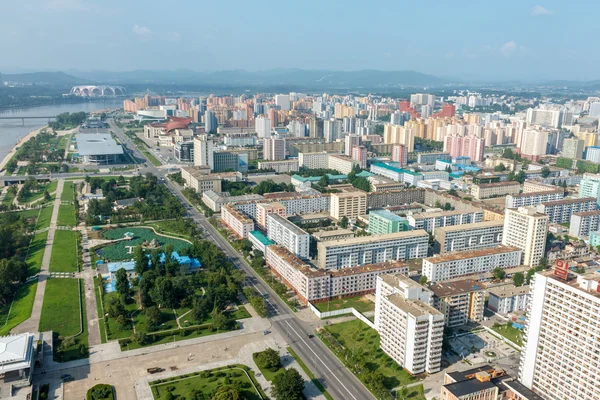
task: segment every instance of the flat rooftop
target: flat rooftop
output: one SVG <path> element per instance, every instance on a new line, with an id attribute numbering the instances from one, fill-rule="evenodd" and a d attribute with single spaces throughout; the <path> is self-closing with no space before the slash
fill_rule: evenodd
<path id="1" fill-rule="evenodd" d="M 555 194 L 558 193 L 564 193 L 564 189 L 555 189 L 557 190 L 552 190 L 533 192 L 523 193 L 511 195 L 507 195 L 512 197 L 512 198 L 533 197 L 541 195 Z"/>
<path id="2" fill-rule="evenodd" d="M 287 229 L 296 235 L 309 235 L 308 233 L 291 222 L 285 218 L 284 218 L 277 214 L 269 214 L 267 217 L 267 226 L 268 224 L 268 220 L 271 219 L 278 223 L 282 225 Z"/>
<path id="3" fill-rule="evenodd" d="M 476 186 L 480 188 L 480 189 L 485 188 L 501 187 L 510 186 L 520 186 L 520 183 L 515 181 L 506 181 L 502 182 L 489 183 L 481 184 L 474 184 L 474 186 Z"/>
<path id="4" fill-rule="evenodd" d="M 451 232 L 467 230 L 468 231 L 472 230 L 488 228 L 493 227 L 504 227 L 504 220 L 493 220 L 491 221 L 486 221 L 469 224 L 457 225 L 448 226 L 436 228 L 436 237 L 439 232 Z"/>
<path id="5" fill-rule="evenodd" d="M 464 214 L 474 213 L 478 212 L 483 213 L 482 209 L 478 208 L 473 208 L 471 209 L 456 210 L 444 211 L 428 212 L 413 214 L 412 216 L 415 220 L 420 219 L 432 218 Z"/>
<path id="6" fill-rule="evenodd" d="M 386 210 L 374 210 L 370 211 L 369 215 L 375 215 L 390 221 L 393 222 L 401 222 L 405 220 L 405 219 L 399 216 L 398 215 Z"/>
<path id="7" fill-rule="evenodd" d="M 578 216 L 583 217 L 600 215 L 600 210 L 593 210 L 591 211 L 581 212 L 577 213 L 573 213 L 572 216 Z"/>
<path id="8" fill-rule="evenodd" d="M 519 287 L 512 284 L 490 287 L 487 290 L 489 294 L 493 294 L 497 297 L 501 298 L 505 298 L 512 297 L 518 295 L 522 295 L 527 294 L 531 291 L 528 285 L 519 286 Z"/>
<path id="9" fill-rule="evenodd" d="M 110 134 L 77 134 L 76 137 L 77 148 L 78 154 L 83 156 L 100 155 L 119 155 L 124 154 L 122 146 L 115 141 Z"/>
<path id="10" fill-rule="evenodd" d="M 406 300 L 403 295 L 399 294 L 392 294 L 387 297 L 387 300 L 400 309 L 405 312 L 413 316 L 417 317 L 429 315 L 443 315 L 442 313 L 430 305 L 418 300 Z"/>
<path id="11" fill-rule="evenodd" d="M 394 233 L 384 234 L 380 235 L 366 236 L 344 239 L 323 242 L 319 242 L 319 246 L 331 247 L 340 246 L 358 245 L 361 244 L 402 239 L 417 237 L 425 237 L 429 238 L 429 234 L 424 230 L 421 229 L 417 230 L 405 231 Z"/>
<path id="12" fill-rule="evenodd" d="M 314 233 L 311 235 L 317 240 L 340 235 L 350 235 L 354 236 L 354 232 L 352 230 L 348 229 L 335 229 L 333 230 L 321 230 Z"/>
<path id="13" fill-rule="evenodd" d="M 585 198 L 570 198 L 553 201 L 540 203 L 543 204 L 541 205 L 548 206 L 561 205 L 570 204 L 574 204 L 588 202 L 596 202 L 596 198 L 591 197 L 587 197 Z"/>
<path id="14" fill-rule="evenodd" d="M 499 246 L 495 248 L 482 249 L 469 251 L 454 252 L 444 255 L 424 258 L 424 260 L 435 264 L 459 260 L 488 256 L 497 254 L 501 254 L 518 251 L 522 251 L 519 248 L 511 246 Z"/>
<path id="15" fill-rule="evenodd" d="M 485 285 L 475 280 L 466 279 L 454 281 L 441 282 L 434 285 L 430 285 L 429 288 L 436 296 L 441 298 L 446 297 L 458 295 L 471 292 L 482 291 L 486 289 Z"/>

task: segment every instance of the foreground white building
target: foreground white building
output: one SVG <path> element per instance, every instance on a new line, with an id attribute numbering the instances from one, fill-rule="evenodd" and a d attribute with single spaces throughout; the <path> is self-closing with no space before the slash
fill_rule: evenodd
<path id="1" fill-rule="evenodd" d="M 309 253 L 310 235 L 305 231 L 283 217 L 274 213 L 267 215 L 266 219 L 267 235 L 269 239 L 282 246 L 301 258 L 309 258 Z"/>
<path id="2" fill-rule="evenodd" d="M 377 278 L 375 318 L 375 326 L 381 338 L 380 345 L 382 350 L 396 362 L 413 375 L 424 373 L 434 373 L 440 370 L 443 331 L 445 318 L 443 313 L 432 307 L 433 293 L 404 275 L 382 275 Z"/>

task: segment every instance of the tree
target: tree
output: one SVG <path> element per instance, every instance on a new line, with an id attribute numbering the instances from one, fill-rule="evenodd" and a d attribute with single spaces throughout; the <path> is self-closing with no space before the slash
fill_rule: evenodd
<path id="1" fill-rule="evenodd" d="M 280 360 L 280 356 L 279 352 L 271 348 L 265 350 L 256 354 L 256 359 L 257 363 L 261 368 L 265 368 L 273 372 L 277 371 L 281 367 Z"/>
<path id="2" fill-rule="evenodd" d="M 237 389 L 231 386 L 225 385 L 219 387 L 212 395 L 211 400 L 241 400 L 242 397 Z"/>
<path id="3" fill-rule="evenodd" d="M 428 281 L 427 276 L 423 275 L 422 275 L 419 280 L 419 282 L 421 285 L 425 285 Z"/>
<path id="4" fill-rule="evenodd" d="M 518 287 L 523 285 L 525 280 L 524 274 L 522 272 L 518 272 L 513 275 L 513 284 Z"/>
<path id="5" fill-rule="evenodd" d="M 530 284 L 530 282 L 532 278 L 535 274 L 536 273 L 536 269 L 535 268 L 531 268 L 527 271 L 526 280 L 526 284 Z"/>
<path id="6" fill-rule="evenodd" d="M 117 318 L 122 315 L 125 315 L 126 311 L 123 303 L 120 298 L 117 298 L 113 297 L 109 299 L 107 306 L 107 312 L 109 317 L 113 318 Z"/>
<path id="7" fill-rule="evenodd" d="M 505 167 L 504 163 L 500 163 L 500 164 L 494 167 L 494 171 L 497 172 L 502 172 L 506 171 L 506 165 Z"/>
<path id="8" fill-rule="evenodd" d="M 304 380 L 296 369 L 290 368 L 280 373 L 274 377 L 273 381 L 272 395 L 278 400 L 299 400 L 303 399 L 302 391 L 304 386 Z"/>
<path id="9" fill-rule="evenodd" d="M 546 166 L 547 167 L 543 167 L 541 171 L 541 176 L 544 178 L 548 177 L 550 174 L 550 168 Z"/>
<path id="10" fill-rule="evenodd" d="M 538 268 L 539 266 L 542 270 L 546 268 L 547 268 L 547 259 L 545 257 L 541 257 L 538 263 Z"/>
<path id="11" fill-rule="evenodd" d="M 176 304 L 176 299 L 175 292 L 171 278 L 161 276 L 157 278 L 154 285 L 150 291 L 150 295 L 153 301 L 157 304 L 162 308 L 175 308 Z"/>
<path id="12" fill-rule="evenodd" d="M 149 260 L 145 253 L 144 249 L 139 245 L 134 248 L 134 256 L 135 270 L 139 277 L 148 269 L 149 264 Z M 156 267 L 154 264 L 152 268 Z"/>
<path id="13" fill-rule="evenodd" d="M 457 191 L 453 188 L 448 191 L 449 196 L 450 195 L 456 197 L 458 197 L 458 195 Z"/>
<path id="14" fill-rule="evenodd" d="M 503 269 L 499 267 L 495 267 L 493 271 L 493 275 L 494 279 L 498 280 L 502 280 L 504 279 L 506 274 L 504 270 L 505 269 Z"/>
<path id="15" fill-rule="evenodd" d="M 121 268 L 116 273 L 116 290 L 120 295 L 124 297 L 128 296 L 129 292 L 129 281 L 125 269 Z"/>
<path id="16" fill-rule="evenodd" d="M 52 200 L 51 199 L 51 197 L 48 191 L 46 189 L 43 194 L 45 202 L 46 201 Z"/>
<path id="17" fill-rule="evenodd" d="M 216 307 L 212 313 L 212 320 L 213 318 L 212 325 L 213 329 L 220 330 L 230 330 L 232 323 L 232 321 L 228 315 L 224 313 L 219 311 Z"/>
<path id="18" fill-rule="evenodd" d="M 207 298 L 203 297 L 196 297 L 193 302 L 193 306 L 191 314 L 193 319 L 196 321 L 201 322 L 207 317 L 210 311 L 210 305 Z"/>
<path id="19" fill-rule="evenodd" d="M 326 175 L 324 175 L 320 178 L 319 182 L 319 186 L 324 187 L 328 186 L 328 180 Z"/>
<path id="20" fill-rule="evenodd" d="M 340 219 L 339 226 L 342 228 L 346 229 L 348 226 L 348 222 L 349 222 L 347 217 L 345 216 L 344 216 Z"/>
<path id="21" fill-rule="evenodd" d="M 161 324 L 161 320 L 162 320 L 160 311 L 157 307 L 153 306 L 145 309 L 144 313 L 146 318 L 147 324 L 150 330 L 154 330 Z"/>
<path id="22" fill-rule="evenodd" d="M 132 342 L 142 345 L 146 343 L 147 341 L 147 334 L 143 331 L 136 331 L 131 337 Z"/>

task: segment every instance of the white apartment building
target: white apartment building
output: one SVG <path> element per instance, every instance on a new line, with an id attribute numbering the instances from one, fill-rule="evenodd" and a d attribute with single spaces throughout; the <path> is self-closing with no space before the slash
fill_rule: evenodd
<path id="1" fill-rule="evenodd" d="M 226 225 L 239 237 L 243 239 L 247 239 L 250 232 L 255 230 L 254 221 L 249 217 L 242 212 L 233 207 L 232 205 L 226 204 L 221 207 L 221 219 L 225 225 Z"/>
<path id="2" fill-rule="evenodd" d="M 508 182 L 500 182 L 485 184 L 476 184 L 472 185 L 471 190 L 471 194 L 474 198 L 478 200 L 495 197 L 510 195 L 515 195 L 520 193 L 520 186 L 519 182 L 506 181 Z"/>
<path id="3" fill-rule="evenodd" d="M 325 270 L 350 267 L 360 265 L 379 263 L 390 260 L 404 260 L 426 257 L 428 247 L 428 233 L 422 230 L 409 231 L 373 236 L 365 236 L 341 240 L 319 242 L 317 246 L 318 254 L 318 266 Z"/>
<path id="4" fill-rule="evenodd" d="M 434 246 L 434 252 L 444 254 L 450 252 L 494 248 L 501 244 L 504 225 L 504 220 L 492 220 L 463 225 L 448 226 L 435 229 Z"/>
<path id="5" fill-rule="evenodd" d="M 490 287 L 487 290 L 489 296 L 488 307 L 491 310 L 499 314 L 507 314 L 525 310 L 531 296 L 529 284 L 518 287 L 512 284 Z"/>
<path id="6" fill-rule="evenodd" d="M 281 245 L 271 245 L 266 248 L 265 256 L 266 264 L 275 274 L 279 276 L 288 287 L 295 292 L 302 303 L 306 304 L 310 302 L 315 303 L 345 296 L 355 296 L 359 294 L 373 293 L 376 287 L 377 277 L 384 274 L 408 274 L 408 266 L 400 261 L 392 261 L 376 264 L 347 268 L 342 270 L 324 271 L 304 262 Z"/>
<path id="7" fill-rule="evenodd" d="M 547 400 L 563 400 L 567 399 L 588 400 L 597 400 L 600 396 L 600 364 L 598 360 L 600 353 L 600 318 L 600 289 L 598 273 L 591 273 L 574 276 L 561 274 L 559 270 L 537 273 L 531 285 L 532 294 L 529 304 L 525 331 L 526 337 L 521 354 L 519 378 L 522 384 Z"/>
<path id="8" fill-rule="evenodd" d="M 325 151 L 322 152 L 300 153 L 299 152 L 298 157 L 299 167 L 307 169 L 323 169 L 328 168 L 329 153 Z"/>
<path id="9" fill-rule="evenodd" d="M 377 278 L 375 318 L 375 326 L 380 336 L 380 348 L 395 361 L 413 375 L 424 373 L 434 373 L 440 371 L 444 320 L 444 314 L 439 311 L 432 306 L 432 292 L 403 275 L 382 275 Z"/>
<path id="10" fill-rule="evenodd" d="M 338 221 L 345 216 L 350 219 L 355 219 L 362 215 L 366 215 L 367 203 L 367 193 L 360 190 L 353 190 L 351 191 L 345 191 L 338 193 L 332 193 L 330 197 L 330 215 Z"/>
<path id="11" fill-rule="evenodd" d="M 519 248 L 508 246 L 500 246 L 496 248 L 483 249 L 470 251 L 455 252 L 423 259 L 422 272 L 430 282 L 438 282 L 450 280 L 462 276 L 474 274 L 482 274 L 491 271 L 497 267 L 504 269 L 520 265 L 522 252 Z"/>
<path id="12" fill-rule="evenodd" d="M 211 170 L 214 169 L 214 145 L 213 140 L 209 139 L 208 135 L 200 135 L 194 138 L 194 166 L 208 166 Z"/>
<path id="13" fill-rule="evenodd" d="M 298 159 L 288 159 L 290 160 L 272 161 L 264 161 L 258 162 L 258 170 L 273 170 L 277 173 L 282 173 L 295 172 L 299 170 L 299 163 Z"/>
<path id="14" fill-rule="evenodd" d="M 359 146 L 361 143 L 361 137 L 355 134 L 350 134 L 344 137 L 344 151 L 345 149 L 344 155 L 350 156 L 352 152 L 352 148 L 355 146 Z"/>
<path id="15" fill-rule="evenodd" d="M 244 133 L 242 134 L 230 134 L 226 135 L 224 139 L 224 143 L 226 146 L 237 147 L 244 147 L 248 146 L 252 147 L 257 145 L 257 137 L 253 134 Z"/>
<path id="16" fill-rule="evenodd" d="M 570 222 L 569 231 L 569 235 L 579 238 L 589 237 L 590 232 L 594 232 L 600 230 L 600 210 L 594 210 L 590 211 L 572 214 Z"/>
<path id="17" fill-rule="evenodd" d="M 349 174 L 352 170 L 354 166 L 359 164 L 359 162 L 351 158 L 351 157 L 334 154 L 329 154 L 327 168 L 336 170 L 345 175 Z"/>
<path id="18" fill-rule="evenodd" d="M 522 250 L 522 255 L 521 264 L 529 266 L 537 266 L 541 258 L 544 257 L 549 219 L 547 215 L 538 213 L 533 207 L 520 207 L 517 209 L 509 209 L 505 210 L 504 228 L 503 233 L 502 244 L 506 246 L 513 246 Z"/>
<path id="19" fill-rule="evenodd" d="M 554 191 L 558 189 L 556 186 L 543 183 L 544 182 L 534 180 L 526 179 L 523 185 L 523 193 L 543 192 L 546 191 Z"/>
<path id="20" fill-rule="evenodd" d="M 276 161 L 285 159 L 285 139 L 274 137 L 269 138 L 265 138 L 263 146 L 263 159 L 269 161 Z"/>
<path id="21" fill-rule="evenodd" d="M 517 143 L 517 147 L 520 147 L 522 156 L 533 161 L 537 161 L 546 154 L 548 142 L 549 132 L 546 130 L 536 127 L 525 129 L 523 132 L 521 144 Z"/>
<path id="22" fill-rule="evenodd" d="M 317 213 L 330 210 L 330 196 L 327 194 L 302 194 L 295 192 L 290 196 L 276 196 L 276 192 L 268 194 L 264 197 L 274 201 L 278 201 L 286 207 L 286 213 L 288 216 L 296 214 Z"/>
<path id="23" fill-rule="evenodd" d="M 301 258 L 309 258 L 309 250 L 310 236 L 309 234 L 278 214 L 272 213 L 267 216 L 267 235 L 269 239 L 282 246 Z"/>
<path id="24" fill-rule="evenodd" d="M 271 135 L 271 123 L 270 119 L 262 115 L 260 115 L 255 118 L 255 127 L 257 134 L 258 138 L 269 138 Z"/>
<path id="25" fill-rule="evenodd" d="M 574 213 L 578 213 L 596 210 L 597 206 L 596 202 L 596 198 L 590 197 L 585 198 L 572 198 L 538 204 L 535 209 L 540 213 L 547 214 L 549 217 L 549 222 L 558 224 L 565 223 L 570 221 Z"/>
<path id="26" fill-rule="evenodd" d="M 588 161 L 595 162 L 593 163 L 600 164 L 600 147 L 596 146 L 590 146 L 586 148 L 585 153 L 586 153 L 585 158 Z"/>
<path id="27" fill-rule="evenodd" d="M 450 282 L 441 282 L 429 286 L 428 289 L 432 291 L 434 295 L 433 300 L 433 306 L 445 315 L 445 326 L 452 328 L 465 325 L 470 321 L 477 322 L 483 321 L 485 304 L 485 285 L 476 280 L 468 279 L 464 279 Z"/>
<path id="28" fill-rule="evenodd" d="M 556 189 L 551 191 L 534 192 L 524 193 L 513 195 L 507 195 L 505 202 L 505 208 L 515 208 L 522 207 L 535 206 L 541 203 L 562 200 L 564 197 L 564 189 Z"/>
<path id="29" fill-rule="evenodd" d="M 541 108 L 530 108 L 527 110 L 526 123 L 527 121 L 527 126 L 538 125 L 551 128 L 558 128 L 561 123 L 561 112 L 559 109 Z"/>
<path id="30" fill-rule="evenodd" d="M 407 217 L 410 226 L 414 229 L 422 229 L 430 233 L 435 233 L 436 228 L 448 226 L 460 225 L 477 223 L 483 221 L 483 211 L 480 209 L 473 209 L 468 211 L 460 210 L 433 212 L 429 212 L 414 214 Z"/>

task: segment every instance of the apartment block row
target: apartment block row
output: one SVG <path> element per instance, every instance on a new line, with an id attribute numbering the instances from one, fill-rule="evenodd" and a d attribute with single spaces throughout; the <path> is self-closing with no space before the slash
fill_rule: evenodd
<path id="1" fill-rule="evenodd" d="M 436 229 L 434 239 L 434 250 L 436 253 L 443 254 L 450 252 L 483 249 L 496 247 L 502 243 L 502 234 L 504 227 L 504 220 L 495 220 L 493 221 L 486 221 L 465 225 L 459 225 L 442 227 Z"/>
<path id="2" fill-rule="evenodd" d="M 531 206 L 535 206 L 541 203 L 556 201 L 560 200 L 564 198 L 564 189 L 555 189 L 546 191 L 524 193 L 512 195 L 506 195 L 505 208 L 514 208 Z"/>
<path id="3" fill-rule="evenodd" d="M 596 210 L 597 206 L 596 202 L 596 198 L 590 197 L 584 198 L 572 198 L 538 204 L 535 209 L 539 212 L 549 216 L 549 222 L 559 224 L 569 222 L 574 213 L 578 213 Z"/>
<path id="4" fill-rule="evenodd" d="M 254 221 L 249 217 L 231 205 L 224 205 L 221 209 L 221 219 L 223 223 L 227 226 L 239 237 L 243 239 L 247 239 L 250 232 L 255 230 Z"/>
<path id="5" fill-rule="evenodd" d="M 301 258 L 308 258 L 309 256 L 310 235 L 305 231 L 283 217 L 277 214 L 271 214 L 267 216 L 267 235 L 270 240 L 284 247 L 291 252 Z"/>
<path id="6" fill-rule="evenodd" d="M 208 170 L 204 170 L 193 167 L 181 167 L 181 176 L 184 181 L 186 186 L 195 190 L 199 193 L 203 193 L 210 190 L 216 192 L 221 192 L 222 180 L 225 180 L 233 182 L 237 182 L 242 180 L 242 174 L 239 172 L 227 172 L 210 174 Z"/>
<path id="7" fill-rule="evenodd" d="M 519 182 L 509 181 L 504 182 L 498 182 L 486 184 L 476 184 L 472 185 L 471 190 L 471 194 L 475 199 L 479 200 L 488 198 L 519 194 L 521 189 Z"/>
<path id="8" fill-rule="evenodd" d="M 455 210 L 451 211 L 429 212 L 410 215 L 407 218 L 410 226 L 414 229 L 422 229 L 429 233 L 435 233 L 436 228 L 477 223 L 483 221 L 483 210 L 474 208 L 470 210 Z"/>
<path id="9" fill-rule="evenodd" d="M 454 279 L 462 276 L 483 273 L 491 271 L 497 267 L 503 268 L 508 268 L 520 265 L 521 262 L 522 252 L 519 248 L 508 246 L 501 246 L 494 248 L 450 253 L 443 255 L 425 258 L 423 259 L 422 272 L 430 282 L 439 282 Z"/>
<path id="10" fill-rule="evenodd" d="M 597 232 L 600 228 L 600 210 L 594 210 L 590 211 L 577 213 L 572 214 L 569 229 L 569 235 L 580 238 L 588 237 L 591 232 Z"/>
<path id="11" fill-rule="evenodd" d="M 299 161 L 296 159 L 288 159 L 290 160 L 268 161 L 262 161 L 258 162 L 258 170 L 272 170 L 277 173 L 284 173 L 295 172 L 299 170 Z"/>
<path id="12" fill-rule="evenodd" d="M 318 266 L 326 270 L 343 268 L 369 264 L 373 264 L 391 260 L 404 260 L 427 257 L 429 235 L 423 230 L 413 230 L 409 231 L 375 236 L 366 236 L 340 240 L 326 241 L 317 243 L 318 257 Z"/>
<path id="13" fill-rule="evenodd" d="M 376 287 L 376 280 L 379 275 L 386 274 L 408 274 L 408 266 L 399 260 L 329 271 L 318 269 L 303 261 L 284 247 L 277 245 L 272 245 L 267 247 L 265 255 L 267 265 L 275 274 L 279 276 L 288 287 L 293 290 L 304 304 L 320 302 L 344 296 L 354 296 L 362 294 L 373 293 Z"/>
<path id="14" fill-rule="evenodd" d="M 360 161 L 354 159 L 348 156 L 333 154 L 323 151 L 324 152 L 300 153 L 298 155 L 299 168 L 312 169 L 333 169 L 338 171 L 343 174 L 347 174 L 351 172 L 354 166 L 359 164 Z"/>

